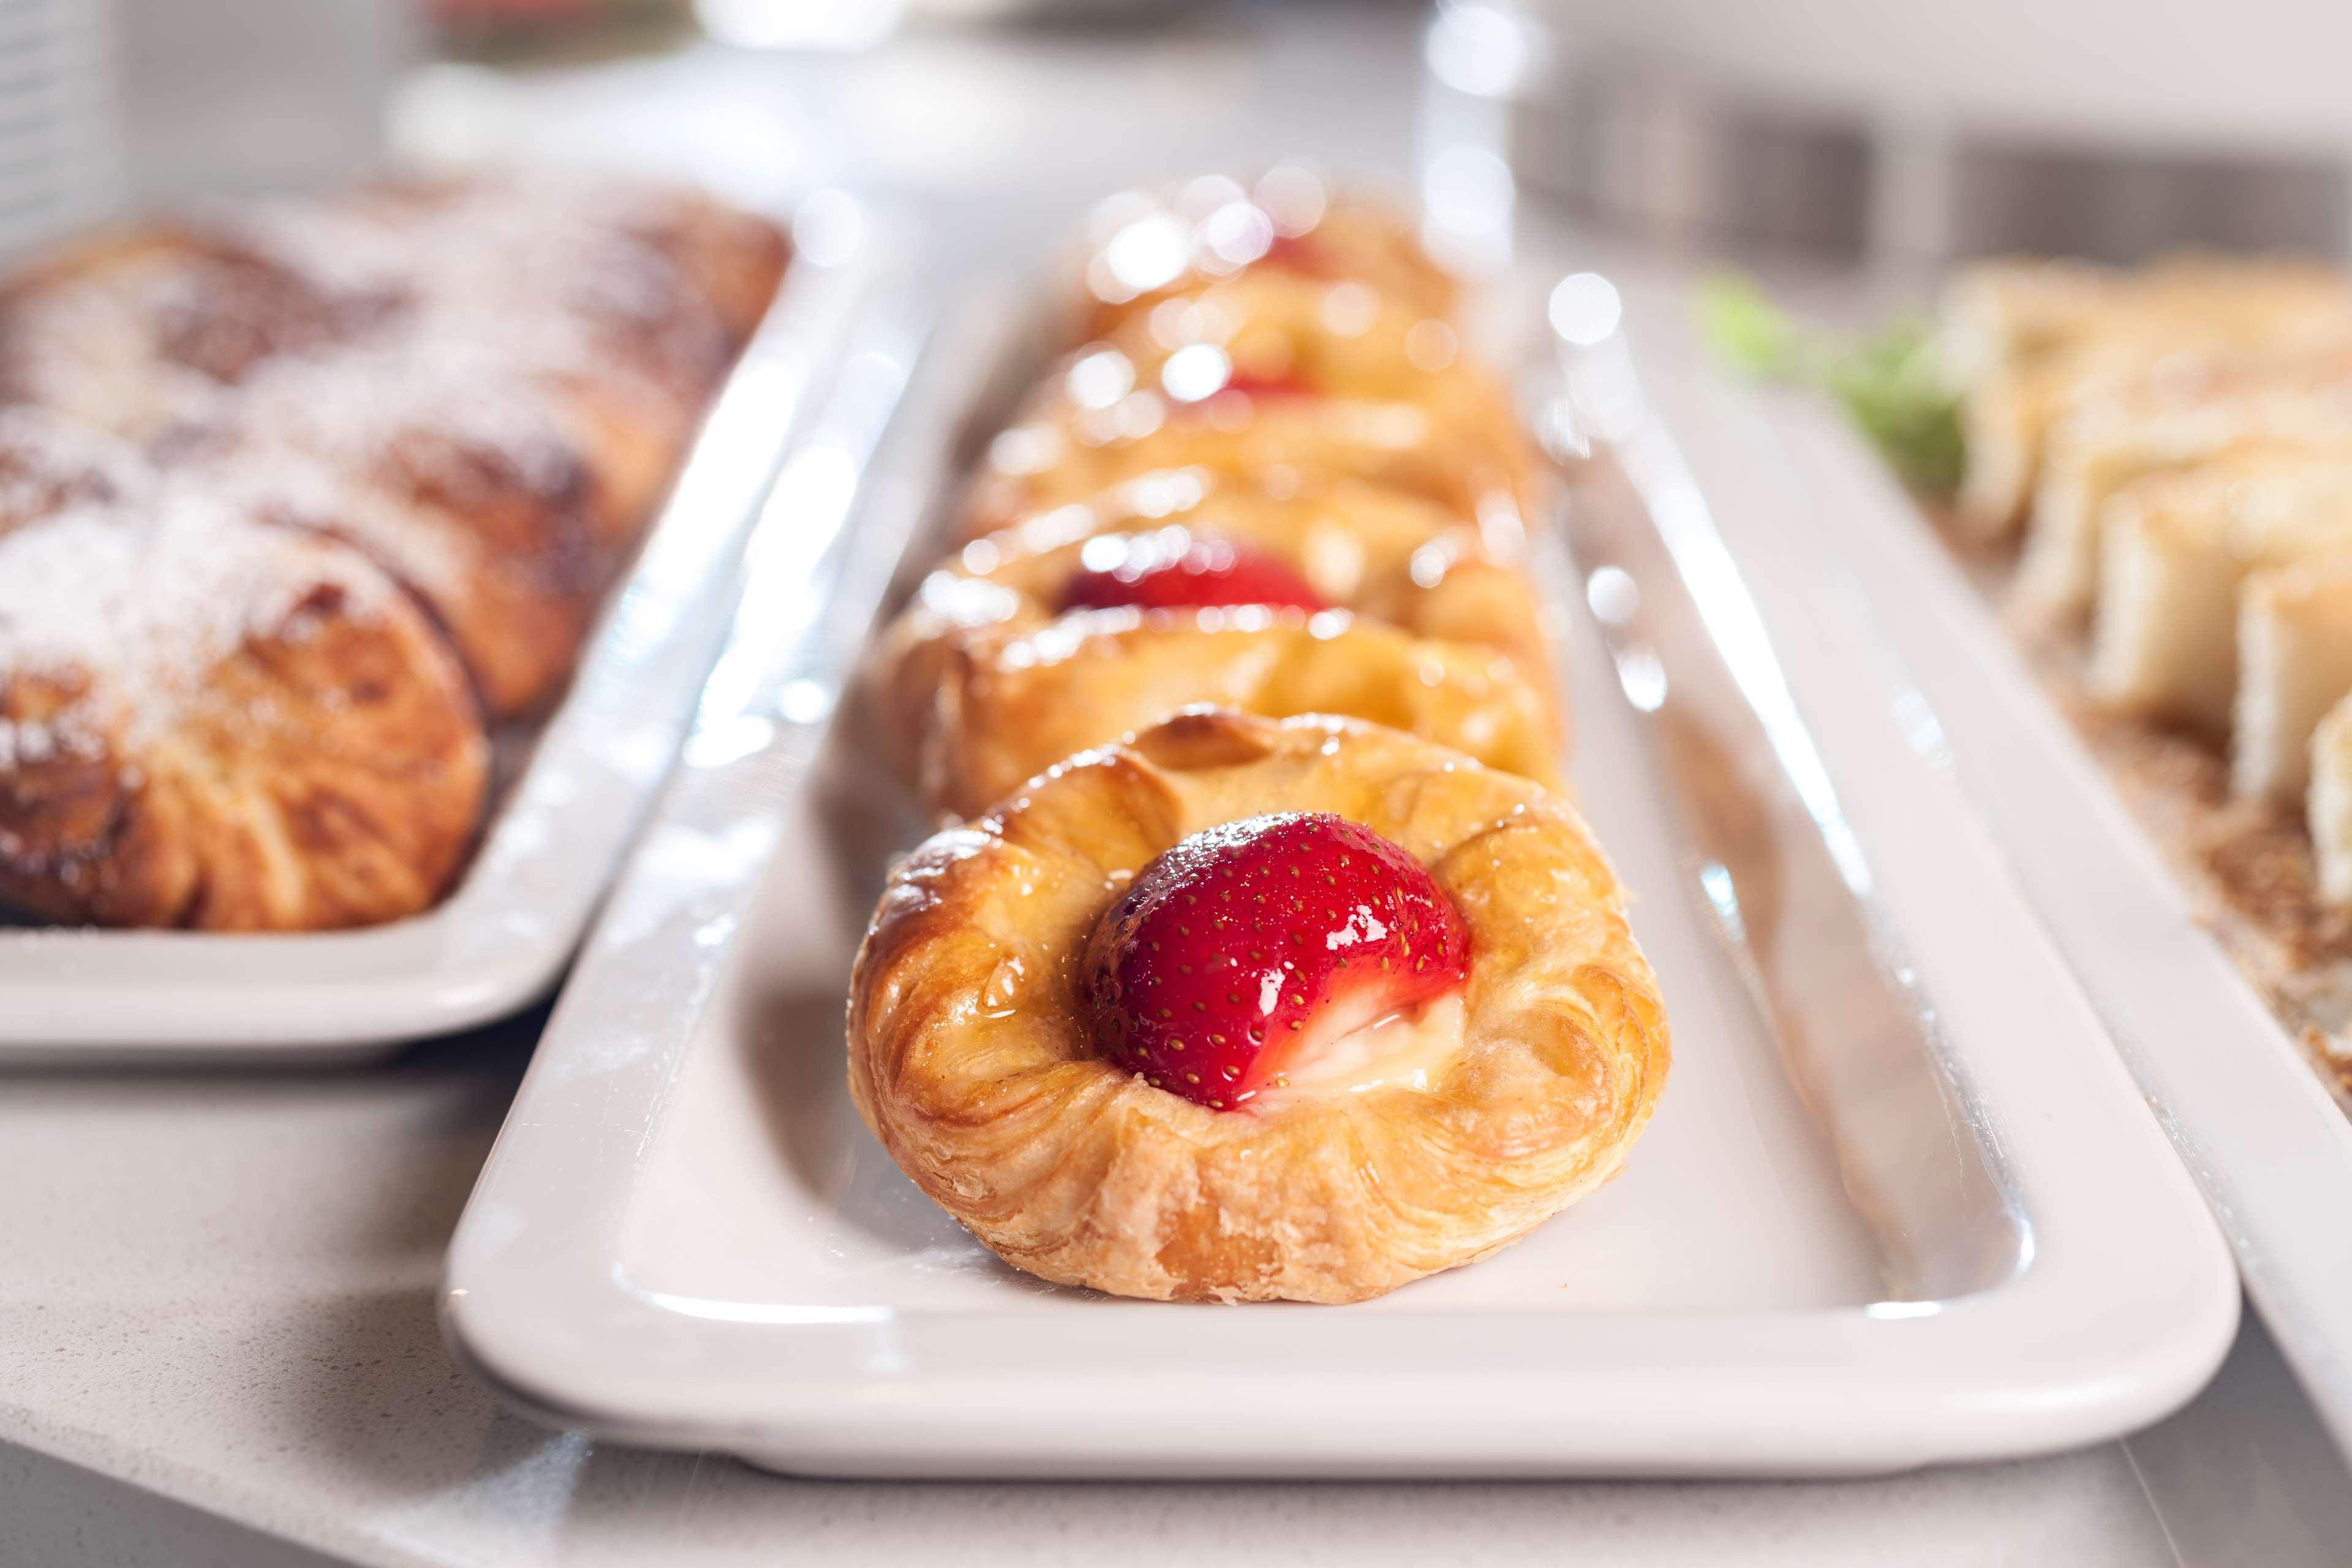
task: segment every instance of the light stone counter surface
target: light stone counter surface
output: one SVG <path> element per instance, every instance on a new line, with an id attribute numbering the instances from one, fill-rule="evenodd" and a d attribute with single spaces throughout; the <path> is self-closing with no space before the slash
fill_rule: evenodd
<path id="1" fill-rule="evenodd" d="M 2252 1321 L 2222 1379 L 2191 1411 L 2129 1444 L 2009 1466 L 1841 1484 L 1065 1486 L 851 1484 L 774 1479 L 725 1459 L 614 1449 L 506 1415 L 451 1364 L 432 1317 L 442 1250 L 520 1075 L 537 1016 L 356 1073 L 0 1078 L 0 1568 L 289 1568 L 297 1563 L 707 1565 L 896 1562 L 1515 1563 L 1563 1559 L 1654 1565 L 2114 1565 L 2331 1562 L 2348 1531 L 2343 1472 Z M 1113 33 L 916 37 L 844 61 L 698 49 L 677 58 L 583 68 L 515 82 L 443 68 L 415 80 L 394 113 L 401 143 L 460 156 L 499 150 L 716 168 L 746 191 L 838 183 L 892 202 L 943 255 L 1031 259 L 1091 198 L 1130 178 L 1294 152 L 1410 169 L 1416 160 L 1417 12 L 1330 5 L 1215 12 L 1166 37 Z"/>

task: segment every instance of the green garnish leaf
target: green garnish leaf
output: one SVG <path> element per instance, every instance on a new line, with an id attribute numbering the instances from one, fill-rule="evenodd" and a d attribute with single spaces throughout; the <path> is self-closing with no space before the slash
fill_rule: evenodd
<path id="1" fill-rule="evenodd" d="M 1701 282 L 1695 298 L 1699 331 L 1717 354 L 1737 372 L 1758 379 L 1809 385 L 1832 395 L 1907 484 L 1935 496 L 1949 496 L 1960 483 L 1965 454 L 1958 392 L 1940 366 L 1930 325 L 1916 314 L 1894 318 L 1870 335 L 1853 337 L 1800 324 L 1744 274 L 1720 273 Z"/>

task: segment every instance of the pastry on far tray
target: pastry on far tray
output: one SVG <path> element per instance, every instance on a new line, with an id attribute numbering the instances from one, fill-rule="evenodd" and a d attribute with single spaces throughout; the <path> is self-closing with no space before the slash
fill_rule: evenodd
<path id="1" fill-rule="evenodd" d="M 1120 193 L 1097 205 L 1088 225 L 1087 244 L 1073 290 L 1078 302 L 1076 341 L 1108 336 L 1124 323 L 1143 321 L 1164 301 L 1192 296 L 1242 276 L 1275 275 L 1312 284 L 1356 283 L 1426 318 L 1450 321 L 1459 307 L 1459 282 L 1425 252 L 1410 217 L 1401 208 L 1338 190 L 1327 176 L 1305 165 L 1286 163 L 1246 183 L 1225 175 L 1207 175 L 1171 188 Z"/>
<path id="2" fill-rule="evenodd" d="M 1352 1302 L 1504 1247 L 1616 1173 L 1646 1122 L 1669 1068 L 1667 1021 L 1608 863 L 1573 807 L 1537 784 L 1444 747 L 1373 725 L 1320 717 L 1280 721 L 1213 711 L 1179 715 L 1119 745 L 1075 756 L 971 825 L 937 835 L 895 871 L 858 956 L 849 1001 L 849 1087 L 865 1121 L 916 1184 L 1007 1262 L 1050 1280 L 1158 1300 Z"/>
<path id="3" fill-rule="evenodd" d="M 1318 712 L 1383 722 L 1475 757 L 1489 765 L 1553 784 L 1560 780 L 1559 731 L 1544 686 L 1491 647 L 1423 638 L 1339 611 L 1318 612 L 1249 604 L 1201 611 L 1116 609 L 1075 612 L 1033 632 L 981 631 L 956 641 L 920 745 L 919 783 L 931 804 L 945 813 L 971 816 L 1067 754 L 1112 742 L 1182 709 L 1207 704 L 1276 718 Z"/>
<path id="4" fill-rule="evenodd" d="M 2299 451 L 2250 452 L 2137 480 L 2111 496 L 2100 513 L 2100 580 L 2086 680 L 2093 696 L 2119 710 L 2170 721 L 2218 738 L 2230 733 L 2240 673 L 2238 652 L 2241 590 L 2252 572 L 2352 553 L 2352 450 L 2332 456 Z"/>
<path id="5" fill-rule="evenodd" d="M 2311 349 L 2179 353 L 2084 402 L 2052 428 L 2035 484 L 2012 598 L 2032 621 L 2063 624 L 2086 610 L 2096 588 L 2100 511 L 2109 497 L 2137 480 L 2197 465 L 2268 450 L 2352 455 L 2352 339 Z"/>
<path id="6" fill-rule="evenodd" d="M 2352 288 L 2333 269 L 2291 260 L 2189 256 L 2128 271 L 2071 261 L 2007 260 L 1979 264 L 1958 274 L 1947 293 L 1943 310 L 1942 357 L 1959 384 L 1967 464 L 1958 500 L 1960 516 L 1982 537 L 2006 540 L 2024 519 L 2039 478 L 2050 432 L 2080 407 L 2187 352 L 2309 348 L 2352 342 Z"/>
<path id="7" fill-rule="evenodd" d="M 1179 377 L 1176 390 L 1141 383 L 1135 364 L 1112 347 L 1097 346 L 1079 353 L 1046 380 L 1013 426 L 997 436 L 968 496 L 963 532 L 975 537 L 1055 506 L 1081 500 L 1150 472 L 1191 467 L 1282 494 L 1310 493 L 1342 478 L 1356 478 L 1422 494 L 1464 515 L 1523 507 L 1539 470 L 1518 439 L 1505 414 L 1465 381 L 1434 382 L 1420 399 L 1326 395 L 1302 384 L 1236 383 L 1217 364 L 1197 384 Z"/>
<path id="8" fill-rule="evenodd" d="M 0 535 L 0 905 L 58 922 L 247 931 L 317 929 L 382 922 L 418 911 L 440 896 L 468 852 L 483 808 L 488 768 L 488 742 L 464 672 L 415 604 L 361 553 L 334 541 L 257 521 L 188 487 L 165 485 L 126 502 L 79 501 Z"/>
<path id="9" fill-rule="evenodd" d="M 6 772 L 0 775 L 0 899 L 44 919 L 119 924 L 304 930 L 389 921 L 421 910 L 451 885 L 475 835 L 487 776 L 482 723 L 541 714 L 570 681 L 604 596 L 635 551 L 719 381 L 768 309 L 788 257 L 782 229 L 690 192 L 625 182 L 499 174 L 396 179 L 334 195 L 249 198 L 81 241 L 14 272 L 0 289 L 0 529 L 14 582 L 0 578 Z M 121 643 L 66 636 L 76 626 L 122 633 Z"/>
<path id="10" fill-rule="evenodd" d="M 1508 655 L 1523 681 L 1548 690 L 1550 656 L 1537 591 L 1526 570 L 1528 542 L 1516 518 L 1492 514 L 1481 524 L 1419 496 L 1358 480 L 1341 480 L 1311 496 L 1278 499 L 1241 482 L 1220 482 L 1195 469 L 1147 475 L 1087 501 L 1057 508 L 968 544 L 922 582 L 909 605 L 886 634 L 874 664 L 882 702 L 901 758 L 912 758 L 935 713 L 956 646 L 975 634 L 1032 634 L 1073 611 L 1129 605 L 1171 610 L 1254 602 L 1307 610 L 1341 609 L 1421 637 L 1493 647 Z"/>
<path id="11" fill-rule="evenodd" d="M 327 362 L 298 361 L 257 374 L 230 417 L 182 449 L 176 471 L 270 521 L 337 535 L 364 550 L 420 597 L 457 645 L 492 719 L 515 719 L 544 710 L 566 685 L 605 590 L 625 563 L 645 514 L 625 518 L 603 503 L 588 442 L 563 405 L 492 356 L 451 347 L 445 353 L 350 353 Z"/>

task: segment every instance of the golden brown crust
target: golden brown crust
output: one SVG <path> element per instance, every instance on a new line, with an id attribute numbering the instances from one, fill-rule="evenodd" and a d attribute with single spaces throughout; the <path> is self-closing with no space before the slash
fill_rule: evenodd
<path id="1" fill-rule="evenodd" d="M 1382 723 L 1473 755 L 1485 763 L 1551 784 L 1559 782 L 1557 729 L 1541 689 L 1493 647 L 1428 640 L 1333 611 L 1315 616 L 1246 607 L 1224 612 L 1080 611 L 1029 635 L 975 630 L 955 639 L 923 732 L 919 777 L 926 797 L 943 813 L 971 816 L 1063 757 L 1115 742 L 1184 709 L 1211 704 L 1274 719 L 1320 712 Z"/>
<path id="2" fill-rule="evenodd" d="M 1307 211 L 1267 189 L 1273 209 L 1230 180 L 1211 180 L 1181 189 L 1129 193 L 1103 204 L 1095 225 L 1094 246 L 1080 260 L 1076 287 L 1078 339 L 1102 338 L 1149 316 L 1155 307 L 1171 299 L 1190 299 L 1238 279 L 1277 278 L 1315 284 L 1353 280 L 1429 318 L 1452 319 L 1459 303 L 1459 281 L 1427 255 L 1405 214 L 1386 204 L 1300 189 L 1301 170 L 1291 172 L 1289 195 L 1308 196 Z M 1171 224 L 1181 232 L 1191 260 L 1172 279 L 1141 289 L 1120 277 L 1115 247 L 1139 225 L 1155 227 Z M 1239 202 L 1257 209 L 1254 217 L 1238 211 Z M 1237 265 L 1228 255 L 1253 257 Z"/>
<path id="3" fill-rule="evenodd" d="M 667 188 L 491 179 L 387 184 L 337 198 L 247 202 L 188 223 L 104 234 L 17 273 L 0 293 L 0 403 L 18 404 L 0 435 L 0 529 L 157 527 L 161 487 L 227 516 L 220 539 L 267 566 L 255 581 L 215 574 L 227 615 L 260 615 L 226 645 L 171 642 L 176 661 L 139 663 L 86 638 L 58 656 L 22 632 L 28 616 L 62 637 L 84 601 L 152 631 L 167 583 L 94 581 L 57 554 L 54 616 L 19 603 L 16 627 L 0 626 L 0 898 L 55 920 L 254 929 L 341 926 L 400 918 L 440 896 L 469 849 L 486 788 L 487 748 L 467 675 L 495 718 L 542 710 L 568 680 L 600 599 L 647 525 L 710 391 L 766 310 L 788 258 L 783 234 L 767 221 Z M 82 449 L 100 430 L 132 443 L 100 463 Z M 98 561 L 114 547 L 90 536 L 77 560 Z M 204 616 L 165 615 L 178 638 Z M 187 563 L 218 553 L 183 540 Z M 174 537 L 195 526 L 175 500 Z"/>
<path id="4" fill-rule="evenodd" d="M 252 597 L 230 613 L 243 627 L 215 657 L 184 613 L 151 603 L 172 589 L 162 568 L 189 557 L 126 555 L 132 571 L 90 587 L 111 597 L 126 656 L 44 654 L 1 606 L 0 639 L 16 649 L 0 668 L 0 903 L 58 922 L 227 930 L 306 930 L 376 923 L 417 912 L 441 896 L 469 850 L 487 793 L 489 749 L 462 671 L 431 626 L 389 582 L 347 548 L 247 523 L 207 532 L 202 545 L 239 551 L 237 570 L 209 588 Z M 0 552 L 0 570 L 58 575 L 66 531 L 134 527 L 80 519 L 23 529 Z"/>
<path id="5" fill-rule="evenodd" d="M 872 673 L 896 759 L 911 776 L 960 641 L 975 630 L 1029 635 L 1055 621 L 1071 584 L 1102 550 L 1087 543 L 1105 537 L 1163 553 L 1181 553 L 1185 541 L 1213 540 L 1237 543 L 1291 565 L 1331 605 L 1419 637 L 1498 648 L 1554 710 L 1554 750 L 1567 730 L 1550 679 L 1550 652 L 1534 585 L 1523 570 L 1527 540 L 1517 529 L 1475 524 L 1419 496 L 1349 479 L 1316 496 L 1279 500 L 1240 484 L 1213 485 L 1197 473 L 1153 475 L 1084 502 L 1025 520 L 962 551 L 924 581 L 906 611 L 884 632 Z"/>
<path id="6" fill-rule="evenodd" d="M 915 1183 L 1007 1261 L 1048 1279 L 1151 1299 L 1358 1300 L 1505 1247 L 1615 1172 L 1647 1120 L 1669 1066 L 1668 1031 L 1652 973 L 1633 941 L 1615 877 L 1572 807 L 1532 784 L 1392 730 L 1323 718 L 1276 722 L 1226 712 L 1175 718 L 1123 746 L 1072 758 L 971 826 L 939 834 L 895 872 L 860 952 L 849 998 L 850 1089 L 868 1125 Z M 1147 1086 L 1092 1055 L 1081 1020 L 1076 970 L 1092 928 L 1132 874 L 1186 836 L 1215 824 L 1273 810 L 1328 811 L 1364 824 L 1413 853 L 1460 907 L 1473 937 L 1463 1045 L 1426 1090 L 1393 1088 L 1290 1102 L 1269 1111 L 1215 1111 Z"/>
<path id="7" fill-rule="evenodd" d="M 1227 390 L 1196 402 L 1174 400 L 1146 385 L 1105 402 L 1075 362 L 1044 384 L 1016 425 L 997 437 L 966 500 L 962 533 L 972 538 L 1155 471 L 1189 468 L 1286 494 L 1310 493 L 1350 477 L 1421 494 L 1465 516 L 1476 517 L 1500 505 L 1524 510 L 1539 491 L 1539 467 L 1507 410 L 1487 399 L 1475 380 L 1432 383 L 1425 396 L 1410 400 Z"/>

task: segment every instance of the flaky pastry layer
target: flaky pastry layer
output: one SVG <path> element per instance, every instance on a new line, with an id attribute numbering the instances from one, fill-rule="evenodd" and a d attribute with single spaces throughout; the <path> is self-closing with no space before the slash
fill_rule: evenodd
<path id="1" fill-rule="evenodd" d="M 1538 492 L 1538 467 L 1517 436 L 1516 423 L 1475 378 L 1429 378 L 1423 395 L 1412 399 L 1226 390 L 1190 403 L 1143 384 L 1108 399 L 1076 362 L 1045 382 L 1017 424 L 996 437 L 967 498 L 961 532 L 974 538 L 1060 505 L 1084 500 L 1143 474 L 1188 467 L 1286 494 L 1309 494 L 1345 478 L 1360 479 L 1422 494 L 1467 517 L 1501 505 L 1524 508 Z"/>
<path id="2" fill-rule="evenodd" d="M 972 543 L 925 579 L 906 611 L 885 632 L 872 671 L 896 757 L 911 772 L 940 708 L 941 687 L 968 633 L 1026 636 L 1054 622 L 1072 584 L 1092 563 L 1133 552 L 1171 559 L 1194 542 L 1227 542 L 1272 557 L 1293 568 L 1331 605 L 1420 637 L 1497 648 L 1553 708 L 1555 750 L 1568 727 L 1549 676 L 1551 654 L 1533 583 L 1525 571 L 1527 540 L 1515 523 L 1475 523 L 1413 494 L 1349 479 L 1311 497 L 1278 500 L 1244 484 L 1216 484 L 1193 469 L 1148 476 L 1083 503 L 1058 508 Z"/>
<path id="3" fill-rule="evenodd" d="M 1121 745 L 1072 758 L 972 825 L 937 835 L 896 870 L 858 955 L 848 1022 L 850 1091 L 870 1128 L 919 1186 L 1009 1263 L 1052 1281 L 1160 1300 L 1352 1301 L 1473 1260 L 1512 1242 L 1616 1172 L 1645 1123 L 1668 1071 L 1668 1030 L 1654 977 L 1630 933 L 1616 877 L 1574 808 L 1535 784 L 1396 731 L 1324 717 L 1277 721 L 1218 711 L 1179 716 Z M 1139 869 L 1192 833 L 1247 816 L 1286 810 L 1332 812 L 1371 827 L 1417 857 L 1460 909 L 1472 934 L 1462 1047 L 1425 1089 L 1390 1087 L 1295 1101 L 1266 1111 L 1216 1111 L 1150 1087 L 1094 1055 L 1080 1012 L 1078 964 L 1095 924 Z"/>
<path id="4" fill-rule="evenodd" d="M 957 637 L 950 649 L 919 752 L 919 780 L 926 797 L 944 814 L 974 816 L 1051 764 L 1082 750 L 1111 743 L 1185 709 L 1210 704 L 1273 719 L 1322 712 L 1381 723 L 1466 753 L 1483 763 L 1549 784 L 1558 783 L 1559 731 L 1544 689 L 1493 647 L 1427 639 L 1339 612 L 1307 615 L 1246 606 L 1230 610 L 1076 612 L 1028 634 L 978 630 Z"/>

